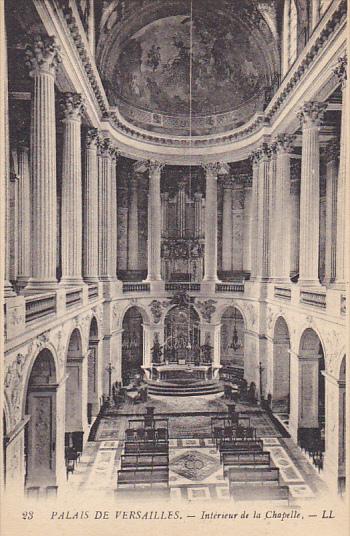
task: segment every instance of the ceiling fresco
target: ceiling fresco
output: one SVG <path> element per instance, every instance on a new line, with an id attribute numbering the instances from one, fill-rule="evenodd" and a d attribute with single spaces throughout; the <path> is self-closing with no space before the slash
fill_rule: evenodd
<path id="1" fill-rule="evenodd" d="M 101 13 L 97 43 L 97 60 L 110 105 L 117 107 L 122 116 L 142 128 L 172 132 L 178 134 L 216 132 L 234 128 L 245 123 L 257 112 L 262 111 L 266 100 L 266 95 L 278 75 L 279 61 L 275 20 L 272 1 L 266 0 L 262 4 L 257 0 L 195 0 L 191 17 L 190 0 L 131 0 L 127 2 L 111 0 Z"/>
<path id="2" fill-rule="evenodd" d="M 192 47 L 192 66 L 190 41 L 191 27 L 190 17 L 185 16 L 172 16 L 152 23 L 135 34 L 126 44 L 118 58 L 113 77 L 115 95 L 124 100 L 148 111 L 175 114 L 188 114 L 190 109 L 190 94 L 192 98 L 192 113 L 197 114 L 219 113 L 235 109 L 258 94 L 268 84 L 264 60 L 252 35 L 246 32 L 241 34 L 233 24 L 229 26 L 218 19 L 214 21 L 208 17 L 197 17 L 193 22 Z"/>

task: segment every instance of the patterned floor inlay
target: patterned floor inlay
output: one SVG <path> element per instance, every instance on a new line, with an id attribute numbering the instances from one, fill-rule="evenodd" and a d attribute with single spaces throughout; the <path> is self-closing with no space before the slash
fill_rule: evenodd
<path id="1" fill-rule="evenodd" d="M 199 450 L 189 450 L 171 458 L 170 463 L 170 470 L 175 473 L 186 478 L 186 479 L 194 481 L 202 481 L 206 479 L 218 470 L 221 466 L 219 459 L 216 457 L 210 456 Z"/>

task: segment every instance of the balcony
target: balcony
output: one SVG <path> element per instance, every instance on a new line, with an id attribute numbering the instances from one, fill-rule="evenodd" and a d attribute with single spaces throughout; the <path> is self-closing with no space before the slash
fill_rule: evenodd
<path id="1" fill-rule="evenodd" d="M 83 300 L 82 289 L 80 288 L 78 289 L 68 290 L 66 293 L 66 309 L 69 309 L 78 305 L 82 304 Z"/>
<path id="2" fill-rule="evenodd" d="M 56 294 L 55 293 L 51 294 L 41 295 L 29 297 L 25 299 L 25 323 L 27 324 L 36 320 L 52 315 L 56 315 Z"/>
<path id="3" fill-rule="evenodd" d="M 244 291 L 244 283 L 216 283 L 215 288 L 216 292 L 225 293 L 229 293 L 238 292 L 243 293 Z"/>
<path id="4" fill-rule="evenodd" d="M 130 283 L 123 283 L 123 293 L 142 292 L 150 292 L 150 285 L 149 283 L 145 283 L 139 282 L 141 283 L 128 282 Z"/>
<path id="5" fill-rule="evenodd" d="M 98 286 L 97 284 L 90 284 L 88 287 L 88 297 L 89 301 L 91 301 L 97 299 L 99 295 L 99 291 Z"/>
<path id="6" fill-rule="evenodd" d="M 279 299 L 291 301 L 291 288 L 287 287 L 274 286 L 274 297 L 275 297 Z"/>
<path id="7" fill-rule="evenodd" d="M 200 283 L 190 282 L 168 282 L 170 283 L 165 283 L 165 291 L 175 291 L 184 290 L 190 292 L 200 292 L 201 287 Z"/>
<path id="8" fill-rule="evenodd" d="M 324 292 L 306 291 L 305 290 L 300 292 L 300 303 L 306 304 L 311 306 L 316 307 L 323 309 L 327 308 L 326 307 L 326 293 Z"/>

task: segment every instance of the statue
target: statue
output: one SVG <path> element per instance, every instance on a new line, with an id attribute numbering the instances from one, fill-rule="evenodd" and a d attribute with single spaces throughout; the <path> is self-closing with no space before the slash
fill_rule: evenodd
<path id="1" fill-rule="evenodd" d="M 162 356 L 163 350 L 162 352 L 162 347 L 159 342 L 158 333 L 154 333 L 153 347 L 151 348 L 152 356 L 152 362 L 155 363 L 161 363 L 162 361 Z"/>

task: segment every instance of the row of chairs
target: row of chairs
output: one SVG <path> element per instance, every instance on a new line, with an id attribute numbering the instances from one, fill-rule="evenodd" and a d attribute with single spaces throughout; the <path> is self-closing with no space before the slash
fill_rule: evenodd
<path id="1" fill-rule="evenodd" d="M 212 435 L 220 452 L 220 459 L 223 464 L 224 475 L 229 481 L 230 496 L 236 501 L 257 500 L 269 501 L 273 500 L 285 504 L 289 504 L 289 487 L 281 485 L 279 469 L 275 467 L 268 452 L 264 451 L 263 440 L 257 438 L 256 428 L 251 426 L 249 420 L 244 423 L 241 416 L 231 408 L 230 414 L 226 417 L 219 419 L 212 419 Z"/>
<path id="2" fill-rule="evenodd" d="M 163 419 L 156 419 L 151 411 L 141 419 L 131 419 L 129 422 L 129 427 L 125 432 L 124 452 L 121 457 L 117 488 L 119 491 L 126 492 L 134 491 L 138 492 L 147 491 L 168 492 L 169 488 L 169 451 L 168 428 L 168 421 Z"/>

